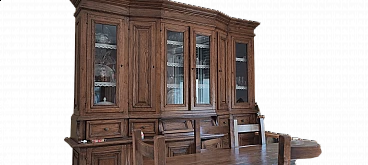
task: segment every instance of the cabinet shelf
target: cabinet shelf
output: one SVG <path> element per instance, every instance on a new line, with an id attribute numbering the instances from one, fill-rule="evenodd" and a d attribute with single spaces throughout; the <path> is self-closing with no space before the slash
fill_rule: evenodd
<path id="1" fill-rule="evenodd" d="M 167 44 L 174 45 L 183 46 L 183 42 L 168 40 L 167 39 Z M 209 45 L 203 44 L 196 44 L 196 47 L 201 48 L 209 48 Z"/>
<path id="2" fill-rule="evenodd" d="M 167 84 L 167 88 L 173 89 L 174 88 L 182 88 L 182 86 L 178 84 Z M 201 84 L 197 84 L 197 88 L 202 89 L 208 89 L 209 87 L 210 86 L 206 84 L 206 85 Z"/>
<path id="3" fill-rule="evenodd" d="M 210 67 L 210 65 L 196 65 L 196 68 L 201 69 L 209 69 Z"/>
<path id="4" fill-rule="evenodd" d="M 167 84 L 167 88 L 174 89 L 179 88 L 183 88 L 179 85 L 181 84 Z"/>
<path id="5" fill-rule="evenodd" d="M 117 49 L 117 46 L 115 45 L 105 44 L 99 43 L 95 43 L 95 48 L 110 49 L 115 49 L 113 50 Z"/>
<path id="6" fill-rule="evenodd" d="M 236 58 L 236 62 L 247 62 L 245 58 Z"/>
<path id="7" fill-rule="evenodd" d="M 198 84 L 195 86 L 199 89 L 209 89 L 209 85 L 207 84 Z"/>
<path id="8" fill-rule="evenodd" d="M 167 66 L 174 67 L 183 67 L 185 66 L 181 63 L 179 63 L 167 62 Z"/>
<path id="9" fill-rule="evenodd" d="M 236 85 L 236 90 L 247 90 L 247 86 L 240 86 Z"/>
<path id="10" fill-rule="evenodd" d="M 183 67 L 185 66 L 181 63 L 177 63 L 167 62 L 167 66 L 174 67 Z M 199 69 L 209 69 L 210 67 L 210 65 L 196 65 L 196 68 Z"/>
<path id="11" fill-rule="evenodd" d="M 112 82 L 95 82 L 95 87 L 115 87 L 116 85 L 116 83 Z"/>

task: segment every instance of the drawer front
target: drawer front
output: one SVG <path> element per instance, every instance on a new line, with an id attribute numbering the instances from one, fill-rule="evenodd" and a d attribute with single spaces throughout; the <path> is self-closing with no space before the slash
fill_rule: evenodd
<path id="1" fill-rule="evenodd" d="M 110 138 L 120 137 L 124 136 L 124 120 L 99 120 L 95 121 L 87 121 L 87 129 L 86 131 L 87 135 L 87 139 L 89 140 L 93 139 Z"/>
<path id="2" fill-rule="evenodd" d="M 146 137 L 147 136 L 153 136 L 157 134 L 158 134 L 158 120 L 156 119 L 130 119 L 129 122 L 129 134 L 131 137 L 131 134 L 134 129 L 138 129 L 142 130 Z"/>
<path id="3" fill-rule="evenodd" d="M 219 126 L 228 126 L 229 124 L 229 118 L 219 118 L 218 120 L 219 124 L 218 122 Z"/>
<path id="4" fill-rule="evenodd" d="M 249 124 L 253 124 L 257 123 L 257 118 L 255 114 L 250 114 L 248 115 L 236 116 L 237 122 L 238 120 L 238 125 Z"/>

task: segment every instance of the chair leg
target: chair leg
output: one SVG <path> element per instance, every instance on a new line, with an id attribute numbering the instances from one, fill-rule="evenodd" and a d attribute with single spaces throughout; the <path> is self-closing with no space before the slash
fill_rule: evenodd
<path id="1" fill-rule="evenodd" d="M 291 151 L 291 137 L 288 135 L 280 135 L 279 138 L 279 146 L 278 161 L 278 165 L 290 165 Z"/>

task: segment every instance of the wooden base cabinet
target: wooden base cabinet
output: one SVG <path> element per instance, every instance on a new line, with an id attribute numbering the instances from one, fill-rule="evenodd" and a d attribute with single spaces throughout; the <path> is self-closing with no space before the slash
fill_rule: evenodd
<path id="1" fill-rule="evenodd" d="M 199 147 L 194 145 L 193 128 L 193 121 L 199 119 L 202 126 L 211 126 L 215 125 L 228 126 L 230 117 L 236 118 L 239 124 L 256 123 L 258 110 L 255 103 L 254 76 L 254 30 L 260 23 L 253 21 L 230 17 L 218 11 L 166 0 L 70 0 L 76 9 L 75 14 L 75 57 L 74 110 L 71 119 L 71 135 L 64 140 L 73 148 L 72 165 L 128 165 L 132 164 L 131 130 L 136 129 L 142 129 L 148 140 L 157 135 L 164 135 L 166 139 L 166 152 L 168 157 L 194 153 Z M 244 134 L 239 136 L 240 144 L 251 144 L 252 135 Z M 223 137 L 222 146 L 230 145 L 230 134 Z"/>
<path id="2" fill-rule="evenodd" d="M 82 165 L 86 164 L 93 165 L 126 165 L 131 164 L 127 156 L 127 152 L 129 152 L 129 148 L 125 145 L 117 145 L 115 146 L 96 147 L 88 148 L 78 148 L 75 150 L 73 150 L 73 165 Z"/>

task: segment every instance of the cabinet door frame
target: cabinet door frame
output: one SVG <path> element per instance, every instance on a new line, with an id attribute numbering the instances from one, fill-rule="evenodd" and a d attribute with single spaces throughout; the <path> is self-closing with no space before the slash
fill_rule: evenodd
<path id="1" fill-rule="evenodd" d="M 199 110 L 214 110 L 216 107 L 215 103 L 216 97 L 215 95 L 216 93 L 217 65 L 217 58 L 215 41 L 216 39 L 214 30 L 208 30 L 195 27 L 191 28 L 191 37 L 190 45 L 191 43 L 190 52 L 191 52 L 190 57 L 190 77 L 191 85 L 190 83 L 191 91 L 190 96 L 191 104 L 191 109 L 192 111 Z M 196 101 L 196 34 L 208 36 L 210 37 L 210 85 L 209 89 L 210 93 L 210 103 L 208 104 L 197 104 Z"/>
<path id="2" fill-rule="evenodd" d="M 190 48 L 189 39 L 189 27 L 187 26 L 175 25 L 167 23 L 163 23 L 163 25 L 162 42 L 163 47 L 162 54 L 162 70 L 163 76 L 162 97 L 162 101 L 164 108 L 165 111 L 187 111 L 189 108 L 189 80 L 190 82 L 189 75 L 189 59 L 190 61 L 189 53 L 190 55 L 189 46 Z M 167 104 L 167 50 L 167 32 L 169 31 L 180 32 L 184 33 L 183 49 L 184 51 L 184 81 L 183 88 L 184 86 L 183 104 Z"/>
<path id="3" fill-rule="evenodd" d="M 234 109 L 248 109 L 255 106 L 254 105 L 254 55 L 253 38 L 245 38 L 237 36 L 231 36 L 230 46 L 229 46 L 231 50 L 231 72 L 230 76 L 231 88 L 231 108 Z M 236 43 L 242 43 L 247 45 L 247 83 L 248 101 L 243 103 L 236 103 L 236 83 L 235 79 L 236 75 L 236 64 L 235 60 L 236 56 Z"/>
<path id="4" fill-rule="evenodd" d="M 128 98 L 127 92 L 123 92 L 128 86 L 128 56 L 127 58 L 128 50 L 127 41 L 128 31 L 126 26 L 128 20 L 124 17 L 117 17 L 100 13 L 89 13 L 87 17 L 88 22 L 87 39 L 87 103 L 86 113 L 124 113 L 128 105 L 122 100 L 127 100 Z M 95 24 L 103 24 L 112 25 L 116 26 L 117 32 L 117 41 L 116 45 L 117 49 L 116 72 L 117 70 L 116 79 L 116 101 L 115 105 L 109 105 L 103 106 L 93 105 L 94 99 L 94 69 L 95 47 L 95 34 L 94 36 L 95 28 Z"/>

